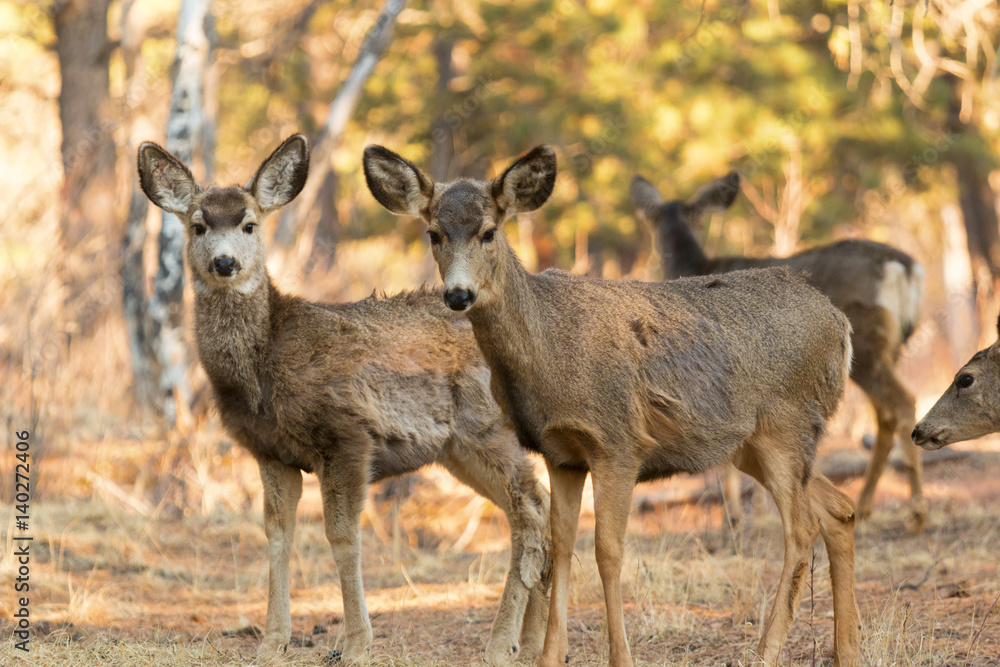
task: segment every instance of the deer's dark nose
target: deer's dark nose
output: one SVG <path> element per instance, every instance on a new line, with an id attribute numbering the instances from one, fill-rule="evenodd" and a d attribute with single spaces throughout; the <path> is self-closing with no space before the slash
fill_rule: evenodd
<path id="1" fill-rule="evenodd" d="M 475 294 L 467 289 L 462 289 L 447 290 L 444 294 L 444 299 L 448 307 L 456 311 L 463 311 L 470 307 L 475 302 Z"/>
<path id="2" fill-rule="evenodd" d="M 213 263 L 216 273 L 221 276 L 227 277 L 233 274 L 236 267 L 236 263 L 234 258 L 226 256 L 222 256 L 214 259 Z"/>

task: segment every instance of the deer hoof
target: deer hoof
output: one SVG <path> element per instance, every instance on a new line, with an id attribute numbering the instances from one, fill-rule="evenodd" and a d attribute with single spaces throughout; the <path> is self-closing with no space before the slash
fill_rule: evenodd
<path id="1" fill-rule="evenodd" d="M 289 637 L 273 635 L 267 635 L 263 639 L 257 651 L 256 657 L 259 664 L 269 664 L 285 653 L 289 642 Z"/>

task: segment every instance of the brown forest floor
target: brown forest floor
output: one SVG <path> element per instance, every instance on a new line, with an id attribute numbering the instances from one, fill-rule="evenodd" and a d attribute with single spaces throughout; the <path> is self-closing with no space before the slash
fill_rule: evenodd
<path id="1" fill-rule="evenodd" d="M 263 625 L 267 579 L 266 548 L 259 512 L 220 505 L 203 516 L 147 518 L 114 502 L 44 502 L 33 508 L 32 617 L 36 633 L 28 657 L 13 649 L 11 641 L 0 644 L 0 664 L 67 665 L 251 664 L 257 644 L 249 628 Z M 866 665 L 1000 665 L 1000 454 L 994 445 L 973 443 L 966 458 L 926 467 L 926 490 L 932 512 L 926 532 L 915 537 L 904 530 L 906 487 L 902 474 L 889 470 L 880 487 L 874 519 L 857 530 L 857 589 Z M 627 626 L 637 663 L 655 665 L 750 665 L 766 600 L 773 594 L 781 563 L 781 532 L 776 513 L 756 496 L 760 507 L 738 532 L 725 528 L 721 508 L 704 502 L 632 514 L 625 569 Z M 375 636 L 372 664 L 457 665 L 478 662 L 499 599 L 506 563 L 506 527 L 502 515 L 436 471 L 426 474 L 404 508 L 402 562 L 394 562 L 391 540 L 368 517 L 364 526 L 364 575 Z M 337 645 L 342 627 L 340 593 L 310 480 L 300 512 L 293 568 L 292 615 L 297 644 L 289 648 L 286 664 L 319 664 Z M 593 519 L 585 507 L 577 548 L 570 608 L 571 665 L 602 664 L 606 657 L 602 601 L 593 553 Z M 816 547 L 812 577 L 784 653 L 786 664 L 823 664 L 833 631 L 826 557 L 821 545 Z M 12 627 L 13 576 L 8 538 L 0 568 L 0 633 L 7 637 Z M 711 475 L 638 488 L 637 495 L 716 482 Z M 470 524 L 476 536 L 463 550 L 449 549 Z M 826 445 L 824 454 L 856 448 L 845 442 Z M 856 498 L 860 479 L 841 486 Z"/>

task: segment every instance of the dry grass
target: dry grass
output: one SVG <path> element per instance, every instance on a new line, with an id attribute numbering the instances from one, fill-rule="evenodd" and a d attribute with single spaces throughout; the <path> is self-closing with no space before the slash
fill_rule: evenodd
<path id="1" fill-rule="evenodd" d="M 33 665 L 201 665 L 251 663 L 257 640 L 228 633 L 263 623 L 267 572 L 256 479 L 251 460 L 239 451 L 204 433 L 201 456 L 215 461 L 213 484 L 226 484 L 225 500 L 167 513 L 165 502 L 144 516 L 128 503 L 140 472 L 114 443 L 82 449 L 87 455 L 70 460 L 48 459 L 67 480 L 97 468 L 104 457 L 124 461 L 106 472 L 104 492 L 92 488 L 91 498 L 40 503 L 33 510 L 32 614 L 36 632 L 30 660 Z M 890 471 L 873 521 L 858 530 L 857 570 L 864 653 L 870 665 L 990 665 L 1000 656 L 1000 612 L 986 616 L 1000 589 L 1000 520 L 992 510 L 1000 496 L 1000 457 L 982 450 L 964 461 L 928 467 L 928 493 L 934 510 L 925 536 L 910 536 L 903 531 L 905 483 Z M 643 664 L 697 665 L 752 664 L 765 602 L 774 592 L 780 568 L 781 534 L 776 514 L 766 507 L 741 531 L 724 530 L 719 507 L 691 505 L 632 517 L 625 568 L 627 624 L 635 657 Z M 366 588 L 375 631 L 372 665 L 472 664 L 480 657 L 500 594 L 506 563 L 506 526 L 502 515 L 436 469 L 424 474 L 402 509 L 404 545 L 401 562 L 393 562 L 391 541 L 379 536 L 367 513 L 364 528 Z M 293 570 L 293 629 L 304 645 L 291 647 L 286 664 L 317 664 L 338 645 L 342 611 L 338 581 L 321 526 L 316 482 L 310 477 L 300 510 Z M 593 553 L 593 515 L 584 512 L 574 568 L 570 615 L 571 664 L 596 665 L 606 661 L 602 600 Z M 787 664 L 820 664 L 831 646 L 831 601 L 825 552 L 817 547 L 812 575 L 784 655 Z M 0 569 L 0 590 L 11 591 L 13 572 L 8 539 Z M 0 664 L 14 663 L 21 657 L 9 642 L 0 646 Z M 475 534 L 467 549 L 451 548 L 473 519 Z M 9 631 L 12 611 L 3 605 L 0 626 Z M 152 459 L 149 442 L 133 458 Z M 699 478 L 673 484 L 701 484 Z M 858 481 L 845 490 L 856 494 Z"/>

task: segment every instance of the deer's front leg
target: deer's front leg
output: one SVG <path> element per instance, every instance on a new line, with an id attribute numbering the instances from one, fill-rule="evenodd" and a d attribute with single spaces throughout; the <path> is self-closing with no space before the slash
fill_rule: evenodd
<path id="1" fill-rule="evenodd" d="M 546 459 L 550 479 L 551 495 L 550 506 L 553 562 L 552 569 L 551 597 L 543 651 L 539 664 L 544 667 L 557 667 L 568 662 L 568 635 L 567 620 L 570 573 L 578 526 L 582 492 L 587 473 L 583 471 L 564 469 Z"/>
<path id="2" fill-rule="evenodd" d="M 613 667 L 624 667 L 633 664 L 628 645 L 624 622 L 621 574 L 628 517 L 631 506 L 633 489 L 638 472 L 634 466 L 627 466 L 624 460 L 618 460 L 612 465 L 595 466 L 591 471 L 593 484 L 595 511 L 595 555 L 605 597 L 609 643 L 609 664 Z"/>
<path id="3" fill-rule="evenodd" d="M 343 659 L 348 663 L 360 661 L 365 657 L 373 639 L 373 634 L 363 592 L 361 565 L 360 515 L 362 511 L 367 483 L 367 465 L 352 465 L 349 461 L 337 460 L 324 465 L 320 478 L 326 536 L 330 544 L 340 579 L 344 614 L 344 643 L 342 653 Z"/>
<path id="4" fill-rule="evenodd" d="M 269 569 L 268 598 L 264 637 L 257 653 L 258 658 L 271 659 L 284 650 L 291 637 L 290 594 L 290 562 L 292 549 L 294 545 L 294 528 L 296 512 L 302 489 L 302 476 L 299 470 L 272 460 L 258 460 L 264 495 L 263 507 L 265 532 L 268 542 Z"/>

